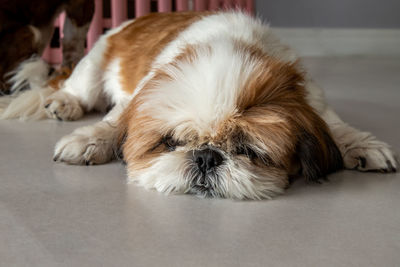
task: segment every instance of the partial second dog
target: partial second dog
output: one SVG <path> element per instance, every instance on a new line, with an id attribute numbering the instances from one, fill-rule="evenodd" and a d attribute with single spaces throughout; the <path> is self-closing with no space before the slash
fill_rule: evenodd
<path id="1" fill-rule="evenodd" d="M 49 43 L 54 31 L 54 22 L 57 17 L 62 11 L 66 11 L 62 44 L 63 59 L 62 66 L 71 68 L 77 64 L 80 59 L 84 56 L 84 48 L 86 36 L 94 11 L 94 0 L 53 0 L 49 1 L 43 0 L 0 0 L 0 93 L 10 93 L 11 85 L 7 82 L 8 78 L 7 74 L 14 70 L 23 61 L 35 55 L 40 57 L 45 47 Z"/>

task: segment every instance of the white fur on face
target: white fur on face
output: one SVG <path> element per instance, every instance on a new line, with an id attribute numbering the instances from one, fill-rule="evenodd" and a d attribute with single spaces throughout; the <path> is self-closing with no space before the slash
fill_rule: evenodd
<path id="1" fill-rule="evenodd" d="M 186 176 L 186 171 L 190 163 L 186 158 L 185 153 L 172 152 L 171 153 L 167 153 L 160 156 L 151 162 L 151 166 L 142 170 L 133 172 L 129 170 L 132 169 L 128 164 L 128 176 L 130 182 L 136 182 L 140 185 L 148 189 L 155 189 L 160 192 L 167 193 L 184 193 L 188 191 L 189 187 L 189 180 Z M 136 163 L 132 163 L 133 166 Z"/>
<path id="2" fill-rule="evenodd" d="M 234 43 L 227 39 L 216 39 L 218 40 L 196 49 L 197 55 L 194 62 L 179 62 L 178 66 L 168 65 L 162 69 L 173 79 L 169 81 L 163 81 L 154 85 L 138 110 L 164 122 L 168 130 L 172 129 L 177 136 L 184 135 L 189 131 L 195 131 L 201 136 L 208 134 L 212 136 L 214 131 L 219 124 L 228 118 L 234 116 L 237 111 L 237 99 L 246 82 L 253 73 L 259 62 L 250 59 L 248 55 L 242 54 L 234 48 Z"/>
<path id="3" fill-rule="evenodd" d="M 225 158 L 224 163 L 216 168 L 215 175 L 209 178 L 213 185 L 210 190 L 195 189 L 195 185 L 198 178 L 195 164 L 190 157 L 190 152 L 175 151 L 165 153 L 155 159 L 151 162 L 151 166 L 138 172 L 127 172 L 130 178 L 129 182 L 134 182 L 148 189 L 154 189 L 160 192 L 169 194 L 190 193 L 205 197 L 221 197 L 237 199 L 268 199 L 283 192 L 286 182 L 287 173 L 281 170 L 272 169 L 271 171 L 256 166 L 248 159 L 244 157 L 236 157 L 225 154 Z"/>

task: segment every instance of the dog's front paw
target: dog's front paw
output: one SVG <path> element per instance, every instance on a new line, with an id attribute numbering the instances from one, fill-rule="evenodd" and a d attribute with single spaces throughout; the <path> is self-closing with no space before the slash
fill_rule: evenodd
<path id="1" fill-rule="evenodd" d="M 344 163 L 346 168 L 351 169 L 355 169 L 361 171 L 369 171 L 392 172 L 396 172 L 397 166 L 397 162 L 394 154 L 391 150 L 389 145 L 381 141 L 377 140 L 374 136 L 370 135 L 366 136 L 366 135 L 347 147 L 343 157 Z"/>
<path id="2" fill-rule="evenodd" d="M 48 97 L 45 101 L 44 106 L 48 117 L 60 120 L 77 120 L 83 116 L 84 112 L 80 104 L 78 98 L 68 93 L 61 91 L 57 91 Z"/>
<path id="3" fill-rule="evenodd" d="M 69 135 L 65 136 L 56 144 L 53 160 L 70 164 L 85 165 L 102 164 L 108 162 L 113 158 L 114 154 L 112 140 L 105 138 L 101 136 L 91 135 L 89 127 L 85 127 L 89 134 L 82 133 L 82 130 L 79 130 Z"/>

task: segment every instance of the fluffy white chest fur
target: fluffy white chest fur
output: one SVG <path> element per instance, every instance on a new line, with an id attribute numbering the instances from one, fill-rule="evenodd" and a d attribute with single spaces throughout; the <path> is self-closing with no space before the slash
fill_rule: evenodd
<path id="1" fill-rule="evenodd" d="M 154 14 L 130 21 L 102 36 L 90 53 L 78 64 L 70 77 L 63 83 L 59 91 L 41 89 L 22 94 L 3 114 L 3 118 L 17 117 L 22 115 L 55 118 L 61 120 L 77 120 L 90 110 L 104 110 L 108 106 L 112 108 L 100 123 L 77 129 L 57 142 L 53 160 L 74 164 L 102 164 L 116 158 L 121 150 L 126 161 L 129 179 L 145 187 L 168 193 L 191 193 L 207 196 L 256 199 L 267 198 L 282 192 L 287 185 L 290 176 L 301 175 L 311 181 L 316 181 L 343 167 L 363 171 L 395 171 L 397 163 L 388 145 L 368 133 L 358 131 L 344 123 L 325 102 L 323 92 L 302 70 L 295 53 L 276 39 L 267 26 L 255 19 L 240 13 L 227 12 L 223 13 L 194 13 Z M 26 66 L 39 63 L 27 62 L 13 80 L 31 78 Z M 35 106 L 29 114 L 22 114 L 28 104 Z M 48 94 L 43 102 L 37 95 Z"/>

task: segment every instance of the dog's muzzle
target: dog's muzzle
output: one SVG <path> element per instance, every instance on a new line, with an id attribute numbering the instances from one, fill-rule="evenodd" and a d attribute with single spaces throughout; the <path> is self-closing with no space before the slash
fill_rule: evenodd
<path id="1" fill-rule="evenodd" d="M 217 168 L 223 163 L 224 159 L 223 155 L 215 149 L 209 148 L 204 149 L 192 151 L 192 160 L 194 164 L 193 167 L 195 169 L 193 173 L 195 174 L 192 179 L 191 184 L 191 188 L 190 192 L 196 194 L 206 196 L 215 196 L 215 189 L 218 185 L 218 179 Z"/>
<path id="2" fill-rule="evenodd" d="M 217 167 L 222 164 L 223 160 L 223 157 L 221 153 L 215 150 L 209 148 L 201 150 L 197 150 L 193 152 L 193 161 L 196 163 L 199 170 L 201 173 L 206 174 L 212 171 Z"/>

